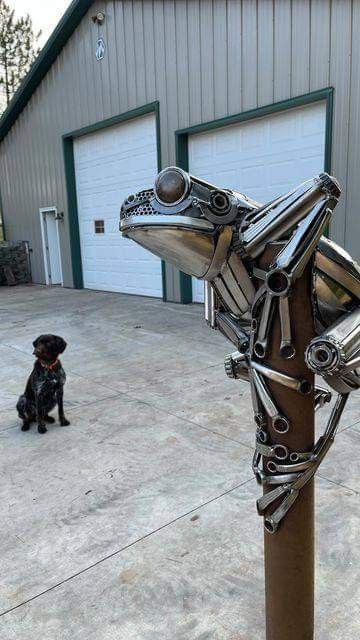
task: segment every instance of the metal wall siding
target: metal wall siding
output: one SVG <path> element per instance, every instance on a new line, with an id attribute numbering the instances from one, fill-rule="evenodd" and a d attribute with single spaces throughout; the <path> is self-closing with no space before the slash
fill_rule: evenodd
<path id="1" fill-rule="evenodd" d="M 228 110 L 229 114 L 239 113 L 242 109 L 242 34 L 242 3 L 227 1 L 227 11 L 228 53 L 227 60 L 228 64 L 227 75 L 228 89 L 227 87 L 228 101 Z"/>
<path id="2" fill-rule="evenodd" d="M 242 111 L 250 110 L 257 103 L 258 87 L 258 51 L 257 12 L 257 3 L 250 0 L 243 0 L 242 15 L 242 65 L 241 69 L 242 85 Z"/>
<path id="3" fill-rule="evenodd" d="M 258 97 L 258 106 L 270 104 L 274 101 L 274 9 L 273 2 L 262 2 L 258 4 Z"/>
<path id="4" fill-rule="evenodd" d="M 195 0 L 188 3 L 188 33 L 189 55 L 189 97 L 190 119 L 189 124 L 196 124 L 202 121 L 201 104 L 201 77 L 200 40 L 200 15 L 199 0 Z"/>
<path id="5" fill-rule="evenodd" d="M 227 97 L 227 34 L 227 5 L 225 0 L 214 2 L 213 13 L 214 27 L 214 85 L 215 89 L 214 94 L 214 112 L 215 118 L 221 117 L 228 110 Z"/>
<path id="6" fill-rule="evenodd" d="M 167 104 L 168 112 L 167 121 L 168 129 L 173 131 L 177 128 L 179 120 L 178 117 L 178 86 L 177 79 L 178 71 L 177 66 L 176 39 L 175 9 L 173 0 L 165 2 L 164 7 L 165 48 L 165 62 L 166 86 Z M 168 151 L 169 157 L 174 157 L 175 153 L 175 142 L 174 136 L 168 138 Z"/>
<path id="7" fill-rule="evenodd" d="M 274 0 L 274 100 L 279 101 L 287 99 L 291 96 L 291 34 L 292 30 L 291 15 L 291 0 Z"/>
<path id="8" fill-rule="evenodd" d="M 291 34 L 292 38 L 291 47 L 291 97 L 304 94 L 310 92 L 310 0 L 293 0 L 291 8 L 292 10 L 292 23 Z"/>
<path id="9" fill-rule="evenodd" d="M 214 119 L 214 98 L 215 94 L 214 73 L 214 35 L 213 12 L 213 4 L 212 0 L 200 0 L 200 50 L 201 72 L 200 80 L 201 84 L 202 116 L 202 121 L 209 121 Z"/>
<path id="10" fill-rule="evenodd" d="M 360 224 L 357 209 L 360 162 L 358 155 L 360 84 L 358 77 L 360 46 L 356 37 L 360 26 L 360 3 L 344 0 L 106 0 L 95 2 L 72 35 L 0 146 L 0 184 L 8 239 L 23 237 L 31 242 L 34 281 L 44 281 L 38 209 L 42 206 L 55 206 L 66 214 L 61 229 L 61 244 L 65 285 L 72 285 L 69 234 L 62 140 L 64 134 L 156 100 L 160 103 L 162 167 L 175 162 L 175 130 L 258 107 L 330 86 L 334 87 L 334 114 L 331 168 L 342 184 L 344 192 L 332 226 L 333 236 L 359 257 Z M 168 294 L 176 298 L 179 294 L 179 280 L 175 271 L 168 269 L 166 275 Z M 96 39 L 102 35 L 106 44 L 105 58 L 99 62 L 95 58 Z M 91 17 L 98 10 L 105 11 L 106 18 L 102 27 L 93 23 Z"/>
<path id="11" fill-rule="evenodd" d="M 146 102 L 148 103 L 153 102 L 156 98 L 155 62 L 154 33 L 153 5 L 151 1 L 143 3 L 144 45 L 145 64 L 146 72 L 145 76 L 146 90 Z"/>
<path id="12" fill-rule="evenodd" d="M 180 128 L 187 126 L 189 119 L 189 52 L 187 3 L 177 1 L 175 4 L 175 24 L 176 28 L 175 32 L 176 46 L 177 74 L 177 95 L 179 96 L 178 105 L 178 124 Z"/>
<path id="13" fill-rule="evenodd" d="M 346 188 L 347 180 L 350 95 L 350 67 L 352 39 L 352 0 L 333 0 L 331 8 L 331 38 L 330 61 L 330 83 L 335 87 L 332 152 L 332 170 L 337 177 L 343 188 L 343 193 L 331 225 L 331 231 L 342 245 L 345 241 L 345 221 L 346 201 L 348 193 Z"/>
<path id="14" fill-rule="evenodd" d="M 360 165 L 359 142 L 360 120 L 360 40 L 357 34 L 360 32 L 360 3 L 356 2 L 353 8 L 353 32 L 351 58 L 351 82 L 350 105 L 349 132 L 348 164 L 347 185 L 347 209 L 349 213 L 346 218 L 345 231 L 345 244 L 352 255 L 359 256 L 360 222 L 359 187 Z"/>
<path id="15" fill-rule="evenodd" d="M 331 0 L 311 0 L 310 7 L 310 91 L 312 91 L 329 86 L 330 47 L 330 38 Z"/>

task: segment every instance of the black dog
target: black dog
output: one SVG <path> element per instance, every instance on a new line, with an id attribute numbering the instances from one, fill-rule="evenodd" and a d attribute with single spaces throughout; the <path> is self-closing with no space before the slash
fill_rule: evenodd
<path id="1" fill-rule="evenodd" d="M 24 394 L 20 396 L 17 405 L 18 416 L 23 420 L 22 431 L 30 430 L 31 422 L 37 421 L 39 434 L 46 433 L 47 429 L 45 423 L 54 423 L 55 419 L 47 414 L 58 404 L 59 421 L 62 427 L 71 423 L 65 418 L 63 404 L 63 389 L 66 378 L 65 373 L 57 356 L 66 349 L 66 342 L 59 336 L 49 334 L 39 336 L 33 343 L 34 349 L 33 353 L 37 358 L 32 372 L 28 380 Z"/>

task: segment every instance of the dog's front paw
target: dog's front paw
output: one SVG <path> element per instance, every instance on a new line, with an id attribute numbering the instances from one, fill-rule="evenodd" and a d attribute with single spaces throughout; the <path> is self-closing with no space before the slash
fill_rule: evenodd
<path id="1" fill-rule="evenodd" d="M 41 434 L 43 434 L 47 432 L 47 429 L 45 425 L 38 425 L 38 432 Z"/>
<path id="2" fill-rule="evenodd" d="M 70 421 L 68 421 L 65 417 L 60 419 L 60 425 L 63 426 L 68 426 L 70 425 Z"/>
<path id="3" fill-rule="evenodd" d="M 31 425 L 30 424 L 25 422 L 25 424 L 24 422 L 21 428 L 22 431 L 27 431 L 29 430 Z"/>

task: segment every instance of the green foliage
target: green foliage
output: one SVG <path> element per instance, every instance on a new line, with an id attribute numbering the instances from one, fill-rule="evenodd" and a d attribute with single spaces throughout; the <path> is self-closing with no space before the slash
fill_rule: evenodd
<path id="1" fill-rule="evenodd" d="M 34 34 L 32 21 L 29 15 L 18 18 L 15 17 L 14 11 L 4 0 L 0 0 L 0 113 L 7 106 L 22 80 L 29 70 L 39 51 L 36 44 L 41 32 Z"/>

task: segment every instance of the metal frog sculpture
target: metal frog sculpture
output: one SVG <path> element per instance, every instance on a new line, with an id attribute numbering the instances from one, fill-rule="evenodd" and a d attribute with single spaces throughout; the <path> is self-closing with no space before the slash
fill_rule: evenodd
<path id="1" fill-rule="evenodd" d="M 258 483 L 270 486 L 268 492 L 257 501 L 258 512 L 265 517 L 265 528 L 273 534 L 297 497 L 301 488 L 312 478 L 334 440 L 340 417 L 350 392 L 360 387 L 360 268 L 346 252 L 322 235 L 329 222 L 341 192 L 338 181 L 324 172 L 302 184 L 264 206 L 236 191 L 219 188 L 195 177 L 176 167 L 168 167 L 157 176 L 154 188 L 129 196 L 121 206 L 120 229 L 123 234 L 189 274 L 205 280 L 205 317 L 211 327 L 218 329 L 235 345 L 236 351 L 226 358 L 225 367 L 228 377 L 250 381 L 257 432 L 253 467 Z M 308 344 L 305 356 L 307 366 L 314 372 L 321 375 L 338 396 L 324 433 L 316 443 L 312 451 L 291 451 L 285 445 L 272 443 L 266 426 L 269 419 L 276 433 L 286 433 L 291 427 L 288 418 L 280 412 L 266 383 L 267 378 L 303 394 L 311 393 L 311 385 L 305 380 L 295 378 L 265 365 L 270 334 L 275 311 L 279 314 L 281 330 L 280 354 L 283 359 L 293 358 L 295 351 L 292 335 L 291 292 L 294 282 L 302 275 L 309 259 L 313 259 L 313 305 L 317 336 Z M 267 270 L 259 268 L 259 258 L 269 244 L 275 243 L 281 247 Z M 315 387 L 315 410 L 331 400 L 331 394 L 327 389 Z"/>

